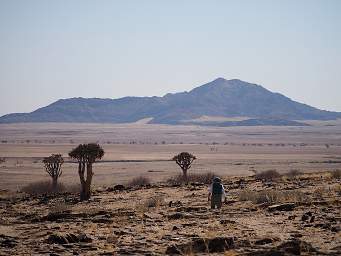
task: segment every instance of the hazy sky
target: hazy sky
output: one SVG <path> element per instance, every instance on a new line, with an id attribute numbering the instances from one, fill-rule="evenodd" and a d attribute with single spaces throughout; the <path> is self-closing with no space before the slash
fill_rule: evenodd
<path id="1" fill-rule="evenodd" d="M 218 77 L 229 79 L 235 78 L 260 84 L 273 91 L 279 92 L 296 100 L 324 109 L 341 111 L 341 0 L 259 1 L 220 1 L 134 0 L 111 1 L 41 0 L 0 0 L 0 115 L 12 112 L 29 112 L 61 98 L 78 97 L 92 97 L 115 98 L 126 96 L 161 96 L 168 92 L 186 91 Z"/>

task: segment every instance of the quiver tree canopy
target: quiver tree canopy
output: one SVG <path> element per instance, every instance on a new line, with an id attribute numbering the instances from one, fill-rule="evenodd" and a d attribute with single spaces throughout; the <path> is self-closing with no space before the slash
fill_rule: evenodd
<path id="1" fill-rule="evenodd" d="M 88 144 L 81 144 L 70 152 L 69 155 L 71 158 L 75 159 L 79 162 L 86 163 L 93 163 L 97 160 L 102 158 L 104 155 L 104 151 L 100 146 L 100 145 L 95 143 L 92 143 Z"/>

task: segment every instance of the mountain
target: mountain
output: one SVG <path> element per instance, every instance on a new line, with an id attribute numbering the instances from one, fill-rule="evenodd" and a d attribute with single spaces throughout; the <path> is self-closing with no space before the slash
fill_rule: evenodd
<path id="1" fill-rule="evenodd" d="M 246 125 L 305 125 L 299 120 L 330 120 L 341 118 L 341 113 L 321 110 L 292 100 L 284 95 L 272 92 L 259 85 L 248 83 L 237 79 L 229 80 L 218 78 L 213 81 L 198 87 L 190 91 L 173 94 L 169 93 L 162 97 L 127 97 L 116 99 L 80 98 L 61 99 L 45 107 L 40 108 L 30 113 L 17 113 L 0 116 L 0 123 L 35 122 L 74 122 L 119 123 L 135 122 L 145 118 L 152 118 L 150 123 L 169 124 L 200 124 L 225 126 Z M 231 118 L 246 117 L 242 120 L 238 121 L 211 122 L 205 121 L 192 121 L 202 116 L 221 117 Z"/>

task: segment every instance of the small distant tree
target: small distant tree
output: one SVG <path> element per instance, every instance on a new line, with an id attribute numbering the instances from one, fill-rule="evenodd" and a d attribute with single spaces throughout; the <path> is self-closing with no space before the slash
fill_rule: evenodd
<path id="1" fill-rule="evenodd" d="M 175 156 L 174 156 L 172 160 L 176 162 L 179 165 L 183 172 L 183 177 L 186 182 L 188 181 L 188 177 L 187 172 L 191 167 L 191 165 L 196 158 L 195 156 L 187 152 L 183 152 L 179 154 Z"/>
<path id="2" fill-rule="evenodd" d="M 0 164 L 6 162 L 6 159 L 4 157 L 0 157 Z"/>
<path id="3" fill-rule="evenodd" d="M 61 167 L 64 162 L 64 160 L 61 154 L 52 154 L 52 155 L 43 159 L 43 164 L 44 162 L 46 172 L 49 174 L 52 179 L 52 191 L 56 191 L 57 189 L 57 185 L 58 179 L 62 174 L 62 172 Z"/>
<path id="4" fill-rule="evenodd" d="M 93 175 L 92 166 L 95 161 L 102 158 L 104 155 L 104 151 L 100 145 L 95 143 L 91 143 L 89 144 L 81 144 L 70 152 L 69 155 L 72 159 L 76 159 L 78 162 L 78 171 L 80 179 L 81 186 L 80 201 L 87 200 L 91 197 L 91 184 Z M 86 177 L 85 174 L 85 168 L 86 170 Z"/>

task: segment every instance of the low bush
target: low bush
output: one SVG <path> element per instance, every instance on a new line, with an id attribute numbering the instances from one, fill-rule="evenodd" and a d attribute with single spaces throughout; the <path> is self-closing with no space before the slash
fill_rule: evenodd
<path id="1" fill-rule="evenodd" d="M 139 187 L 149 185 L 151 184 L 151 182 L 149 178 L 144 176 L 138 176 L 127 182 L 127 186 L 130 187 Z"/>
<path id="2" fill-rule="evenodd" d="M 287 191 L 266 190 L 260 191 L 253 191 L 248 190 L 244 191 L 241 191 L 239 195 L 239 200 L 242 201 L 250 201 L 255 204 L 260 204 L 267 203 L 271 204 L 275 203 L 294 202 L 305 202 L 309 199 L 308 198 L 305 194 L 299 191 L 293 191 L 295 190 Z"/>
<path id="3" fill-rule="evenodd" d="M 266 171 L 260 172 L 255 175 L 256 180 L 269 181 L 273 181 L 280 178 L 282 176 L 275 170 L 268 170 Z"/>
<path id="4" fill-rule="evenodd" d="M 39 182 L 34 182 L 26 185 L 22 187 L 20 191 L 28 194 L 35 195 L 47 194 L 56 193 L 68 192 L 73 193 L 79 192 L 79 185 L 69 185 L 65 186 L 64 184 L 60 183 L 57 184 L 57 189 L 54 191 L 52 188 L 52 183 L 49 181 L 37 181 Z"/>
<path id="5" fill-rule="evenodd" d="M 212 183 L 213 178 L 217 176 L 212 172 L 205 172 L 207 173 L 196 174 L 192 174 L 188 175 L 188 181 L 189 183 L 196 182 L 205 184 L 209 184 Z M 186 183 L 186 181 L 183 176 L 184 175 L 177 175 L 172 177 L 167 180 L 167 183 L 173 185 L 178 185 Z"/>
<path id="6" fill-rule="evenodd" d="M 332 177 L 335 179 L 341 179 L 341 170 L 339 169 L 336 170 L 331 172 Z"/>
<path id="7" fill-rule="evenodd" d="M 300 171 L 296 169 L 293 169 L 291 170 L 287 173 L 286 174 L 287 177 L 290 178 L 295 178 L 300 175 L 302 175 L 302 171 L 301 173 Z"/>

